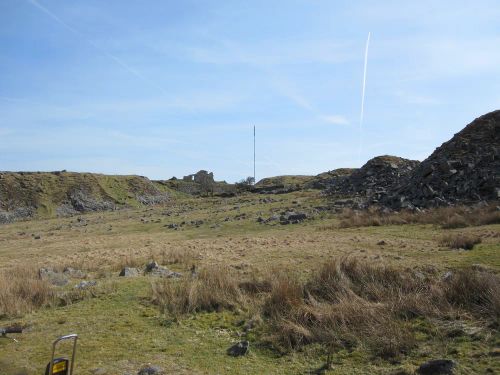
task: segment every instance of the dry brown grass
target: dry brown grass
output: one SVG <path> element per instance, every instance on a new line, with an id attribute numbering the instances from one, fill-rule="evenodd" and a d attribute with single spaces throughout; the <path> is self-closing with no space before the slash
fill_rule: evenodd
<path id="1" fill-rule="evenodd" d="M 165 249 L 159 252 L 157 256 L 162 264 L 180 264 L 190 266 L 197 263 L 198 257 L 195 252 L 191 249 L 187 248 L 174 247 L 174 248 Z"/>
<path id="2" fill-rule="evenodd" d="M 467 268 L 454 273 L 449 281 L 443 284 L 443 288 L 445 297 L 448 302 L 457 308 L 468 311 L 478 316 L 488 320 L 497 330 L 500 326 L 500 277 L 485 270 L 473 268 Z"/>
<path id="3" fill-rule="evenodd" d="M 281 277 L 273 289 L 270 296 L 264 305 L 263 313 L 271 327 L 270 339 L 274 345 L 282 349 L 296 348 L 308 343 L 318 342 L 330 348 L 363 345 L 367 345 L 375 355 L 386 358 L 395 357 L 410 350 L 414 345 L 413 335 L 405 326 L 404 321 L 397 318 L 398 312 L 408 307 L 400 303 L 406 294 L 416 294 L 420 292 L 421 283 L 394 269 L 386 267 L 373 267 L 355 260 L 328 261 L 306 284 L 288 276 Z"/>
<path id="4" fill-rule="evenodd" d="M 25 267 L 24 266 L 15 268 L 11 270 L 0 273 L 0 318 L 4 317 L 19 316 L 32 311 L 40 307 L 48 305 L 54 302 L 55 298 L 55 294 L 53 289 L 49 283 L 45 280 L 41 280 L 38 275 L 38 271 L 35 268 Z"/>
<path id="5" fill-rule="evenodd" d="M 108 295 L 116 291 L 117 287 L 116 281 L 112 280 L 99 281 L 97 285 L 82 289 L 72 288 L 61 289 L 52 285 L 49 279 L 41 279 L 38 268 L 33 267 L 20 266 L 0 272 L 0 318 L 19 317 L 43 307 L 50 306 L 69 305 L 85 299 Z M 60 266 L 53 268 L 61 270 L 65 267 Z"/>
<path id="6" fill-rule="evenodd" d="M 410 211 L 390 212 L 385 212 L 376 208 L 371 208 L 365 211 L 357 211 L 350 209 L 345 209 L 341 215 L 340 228 L 391 225 L 416 224 L 431 224 L 438 225 L 445 229 L 464 228 L 462 227 L 495 224 L 500 223 L 500 211 L 493 205 L 475 208 L 462 206 L 442 207 L 415 212 Z"/>
<path id="7" fill-rule="evenodd" d="M 411 270 L 403 270 L 381 265 L 373 265 L 355 260 L 344 259 L 339 261 L 329 261 L 306 283 L 301 285 L 296 279 L 282 278 L 272 291 L 264 306 L 263 313 L 272 330 L 271 341 L 277 346 L 283 348 L 295 348 L 308 343 L 317 342 L 329 347 L 343 347 L 357 345 L 365 345 L 375 355 L 386 359 L 396 357 L 407 352 L 416 345 L 410 322 L 415 317 L 447 319 L 451 316 L 472 316 L 491 323 L 497 328 L 500 314 L 500 277 L 487 271 L 470 268 L 454 272 L 450 280 L 443 280 L 431 275 L 423 277 Z"/>
<path id="8" fill-rule="evenodd" d="M 222 309 L 232 309 L 240 303 L 242 295 L 238 286 L 237 279 L 233 276 L 229 267 L 223 266 L 209 266 L 200 270 L 198 274 L 191 278 L 187 277 L 180 280 L 171 280 L 165 279 L 152 284 L 153 302 L 161 307 L 162 311 L 167 312 L 175 316 L 186 313 L 190 313 L 200 311 L 218 311 Z"/>
<path id="9" fill-rule="evenodd" d="M 416 344 L 411 322 L 416 317 L 445 319 L 460 317 L 469 319 L 473 317 L 497 327 L 500 313 L 500 277 L 488 271 L 473 268 L 455 271 L 445 280 L 433 274 L 424 275 L 411 269 L 400 269 L 389 266 L 371 264 L 353 259 L 329 260 L 307 280 L 303 280 L 296 274 L 288 272 L 275 272 L 265 280 L 241 281 L 228 269 L 219 267 L 202 270 L 197 278 L 178 281 L 165 280 L 153 285 L 153 299 L 165 311 L 177 317 L 181 314 L 199 311 L 214 311 L 224 308 L 232 309 L 238 306 L 246 309 L 249 305 L 258 306 L 266 334 L 266 340 L 279 350 L 285 351 L 298 348 L 311 343 L 318 343 L 331 350 L 361 346 L 368 348 L 374 356 L 389 359 L 408 353 Z"/>
<path id="10" fill-rule="evenodd" d="M 440 245 L 448 247 L 452 249 L 459 249 L 472 250 L 476 244 L 478 244 L 482 242 L 481 238 L 477 235 L 458 233 L 448 234 L 443 236 L 439 241 Z"/>
<path id="11" fill-rule="evenodd" d="M 179 264 L 188 268 L 197 263 L 199 258 L 193 250 L 189 249 L 176 247 L 158 250 L 143 249 L 126 251 L 122 253 L 100 254 L 89 257 L 81 258 L 75 261 L 64 262 L 64 265 L 53 265 L 53 269 L 58 269 L 62 271 L 65 267 L 70 267 L 88 272 L 95 272 L 104 276 L 108 275 L 111 271 L 119 271 L 126 267 L 137 268 L 143 268 L 145 264 L 153 260 L 163 265 Z"/>

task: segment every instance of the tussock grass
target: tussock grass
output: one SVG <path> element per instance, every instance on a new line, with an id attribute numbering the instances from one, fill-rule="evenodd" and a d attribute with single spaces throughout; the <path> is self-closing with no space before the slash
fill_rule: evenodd
<path id="1" fill-rule="evenodd" d="M 448 247 L 452 249 L 461 249 L 472 250 L 476 244 L 478 244 L 482 242 L 481 238 L 476 235 L 457 233 L 449 234 L 443 236 L 439 241 L 440 245 Z"/>
<path id="2" fill-rule="evenodd" d="M 448 302 L 457 308 L 464 310 L 469 311 L 477 316 L 487 320 L 498 329 L 500 326 L 500 277 L 483 269 L 471 268 L 461 270 L 457 271 L 452 276 L 449 282 L 444 283 L 443 288 L 445 297 Z"/>
<path id="3" fill-rule="evenodd" d="M 198 258 L 193 250 L 185 248 L 173 247 L 175 248 L 169 248 L 161 251 L 157 256 L 160 260 L 162 264 L 180 264 L 189 266 L 195 264 Z"/>
<path id="4" fill-rule="evenodd" d="M 345 228 L 390 225 L 419 224 L 432 224 L 440 226 L 444 229 L 464 228 L 462 227 L 496 224 L 500 223 L 500 211 L 493 205 L 483 207 L 473 208 L 463 206 L 443 207 L 436 208 L 415 212 L 410 211 L 390 212 L 385 212 L 376 208 L 371 208 L 365 211 L 357 211 L 350 209 L 345 209 L 341 215 L 341 220 L 338 227 Z"/>
<path id="5" fill-rule="evenodd" d="M 266 280 L 239 281 L 238 275 L 223 267 L 213 267 L 202 270 L 198 277 L 179 281 L 163 280 L 153 285 L 153 300 L 166 312 L 178 317 L 183 314 L 201 311 L 216 311 L 223 309 L 258 307 L 265 335 L 264 340 L 280 351 L 294 350 L 313 343 L 319 344 L 331 351 L 341 348 L 365 347 L 375 356 L 386 359 L 396 358 L 411 351 L 417 344 L 411 323 L 414 318 L 445 319 L 461 317 L 469 320 L 472 316 L 497 328 L 500 311 L 500 277 L 486 270 L 471 268 L 453 271 L 451 277 L 443 279 L 433 274 L 424 275 L 411 269 L 402 269 L 345 258 L 326 262 L 306 280 L 291 272 L 274 272 Z"/>
<path id="6" fill-rule="evenodd" d="M 403 270 L 387 266 L 375 265 L 350 259 L 326 262 L 307 283 L 300 283 L 297 278 L 282 277 L 275 283 L 262 311 L 271 332 L 270 340 L 276 347 L 284 349 L 294 349 L 309 343 L 319 343 L 331 348 L 365 346 L 376 356 L 388 359 L 407 353 L 417 344 L 409 323 L 415 317 L 448 319 L 453 316 L 473 316 L 481 320 L 485 320 L 497 327 L 500 313 L 500 277 L 487 271 L 470 268 L 454 272 L 450 280 L 442 280 L 436 277 L 421 277 L 411 270 Z"/>
<path id="7" fill-rule="evenodd" d="M 48 305 L 54 302 L 55 298 L 55 294 L 50 284 L 45 280 L 41 280 L 38 275 L 38 270 L 33 267 L 19 267 L 0 273 L 0 318 L 4 317 L 19 316 L 33 311 L 38 308 Z"/>
<path id="8" fill-rule="evenodd" d="M 355 260 L 327 261 L 307 283 L 300 283 L 296 278 L 280 277 L 264 305 L 263 312 L 271 328 L 270 340 L 277 347 L 283 350 L 294 349 L 310 343 L 320 343 L 330 348 L 352 347 L 365 344 L 375 355 L 385 358 L 395 357 L 410 350 L 415 342 L 412 333 L 405 328 L 404 320 L 398 319 L 399 310 L 403 311 L 407 306 L 401 302 L 405 294 L 417 293 L 422 287 L 419 282 L 394 269 L 386 267 L 373 267 Z"/>
<path id="9" fill-rule="evenodd" d="M 158 305 L 164 311 L 176 316 L 187 313 L 202 311 L 218 311 L 222 309 L 232 309 L 242 302 L 242 295 L 238 285 L 237 279 L 233 276 L 229 267 L 223 266 L 209 266 L 200 270 L 198 274 L 194 277 L 189 278 L 187 277 L 180 280 L 171 280 L 165 279 L 152 284 L 153 302 Z"/>
<path id="10" fill-rule="evenodd" d="M 113 280 L 99 281 L 96 286 L 92 286 L 84 289 L 78 289 L 70 287 L 62 289 L 52 285 L 49 280 L 41 278 L 38 269 L 34 267 L 28 267 L 21 266 L 0 272 L 0 319 L 4 318 L 19 317 L 43 307 L 52 306 L 69 305 L 83 300 L 113 293 L 117 291 L 117 283 Z M 64 267 L 58 267 L 60 270 Z"/>

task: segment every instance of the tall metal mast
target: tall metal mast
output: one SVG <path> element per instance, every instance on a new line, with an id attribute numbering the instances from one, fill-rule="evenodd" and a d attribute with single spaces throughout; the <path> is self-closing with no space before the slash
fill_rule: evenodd
<path id="1" fill-rule="evenodd" d="M 256 146 L 255 148 L 256 142 L 256 137 L 255 124 L 254 127 L 254 159 L 254 175 L 253 173 L 254 181 L 254 185 L 256 182 L 256 166 L 255 168 L 256 162 Z"/>

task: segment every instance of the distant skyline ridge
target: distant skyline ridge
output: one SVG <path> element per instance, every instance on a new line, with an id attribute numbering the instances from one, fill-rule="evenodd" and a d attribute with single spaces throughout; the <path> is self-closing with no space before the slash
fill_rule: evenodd
<path id="1" fill-rule="evenodd" d="M 256 147 L 256 178 L 281 175 L 312 175 L 341 167 L 359 167 L 374 156 L 389 154 L 421 161 L 475 118 L 500 107 L 500 31 L 498 27 L 500 4 L 494 1 L 462 2 L 422 2 L 402 5 L 384 1 L 369 5 L 346 2 L 315 1 L 235 2 L 208 1 L 203 3 L 150 1 L 147 7 L 137 2 L 109 1 L 62 2 L 53 0 L 28 0 L 0 3 L 0 67 L 2 82 L 0 89 L 0 170 L 95 172 L 109 174 L 143 175 L 153 179 L 167 179 L 204 169 L 214 171 L 217 179 L 234 182 L 253 175 L 252 127 L 258 127 L 259 141 Z M 364 101 L 363 146 L 358 156 L 361 84 L 368 32 L 377 37 L 370 42 L 368 83 Z"/>

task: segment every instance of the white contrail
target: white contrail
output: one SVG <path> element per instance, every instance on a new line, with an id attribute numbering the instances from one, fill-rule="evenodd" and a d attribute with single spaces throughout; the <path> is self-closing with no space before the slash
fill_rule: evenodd
<path id="1" fill-rule="evenodd" d="M 147 78 L 137 71 L 129 66 L 124 62 L 120 59 L 106 50 L 102 48 L 92 41 L 86 38 L 85 35 L 65 22 L 59 17 L 54 13 L 42 5 L 36 0 L 28 0 L 31 4 L 46 14 L 51 18 L 64 27 L 79 37 L 101 53 L 119 65 L 125 70 L 132 74 L 146 83 L 156 88 L 164 93 L 168 93 L 163 88 L 159 86 L 155 83 Z"/>
<path id="2" fill-rule="evenodd" d="M 360 115 L 359 130 L 359 140 L 358 159 L 358 163 L 360 163 L 361 153 L 363 146 L 363 137 L 362 130 L 364 114 L 365 91 L 366 87 L 367 66 L 368 60 L 368 52 L 371 33 L 369 31 L 366 43 L 364 63 L 363 79 L 362 90 L 361 111 Z"/>

